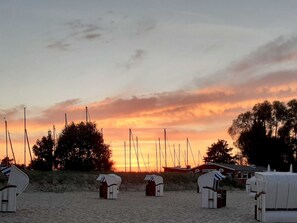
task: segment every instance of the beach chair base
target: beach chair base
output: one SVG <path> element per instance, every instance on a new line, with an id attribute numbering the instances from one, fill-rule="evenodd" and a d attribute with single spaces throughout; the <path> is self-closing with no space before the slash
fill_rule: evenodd
<path id="1" fill-rule="evenodd" d="M 14 185 L 9 185 L 0 189 L 0 212 L 16 212 L 16 203 L 17 187 Z"/>

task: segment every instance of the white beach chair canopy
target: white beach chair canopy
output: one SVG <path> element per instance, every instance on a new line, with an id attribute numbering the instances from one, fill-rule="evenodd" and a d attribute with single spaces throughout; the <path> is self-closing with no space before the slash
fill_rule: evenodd
<path id="1" fill-rule="evenodd" d="M 10 168 L 10 173 L 8 181 L 8 185 L 13 185 L 17 186 L 17 195 L 19 195 L 25 190 L 29 183 L 29 177 L 22 171 L 14 165 L 13 164 Z"/>
<path id="2" fill-rule="evenodd" d="M 121 177 L 115 174 L 101 174 L 97 177 L 96 181 L 97 180 L 101 182 L 106 182 L 108 186 L 115 184 L 119 187 L 122 181 Z"/>
<path id="3" fill-rule="evenodd" d="M 257 194 L 264 192 L 266 195 L 266 207 L 271 208 L 280 209 L 297 208 L 297 174 L 289 172 L 256 172 L 255 174 L 257 185 Z"/>
<path id="4" fill-rule="evenodd" d="M 163 184 L 163 178 L 160 176 L 156 175 L 152 174 L 154 175 L 146 175 L 145 179 L 143 180 L 148 181 L 154 181 L 156 185 Z"/>
<path id="5" fill-rule="evenodd" d="M 297 216 L 297 174 L 290 172 L 255 172 L 256 182 L 256 204 L 257 206 L 255 216 L 257 221 L 268 222 L 296 222 Z"/>
<path id="6" fill-rule="evenodd" d="M 209 172 L 200 176 L 197 181 L 198 186 L 199 188 L 199 192 L 201 192 L 201 189 L 204 187 L 209 187 L 214 188 L 215 186 L 215 182 L 217 182 L 222 180 L 227 177 L 223 176 L 220 171 L 212 171 L 210 172 Z"/>

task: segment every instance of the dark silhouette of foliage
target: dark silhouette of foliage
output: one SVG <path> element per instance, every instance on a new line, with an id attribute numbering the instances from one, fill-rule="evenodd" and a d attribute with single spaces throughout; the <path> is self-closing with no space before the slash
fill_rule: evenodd
<path id="1" fill-rule="evenodd" d="M 229 147 L 227 141 L 223 140 L 218 140 L 218 142 L 217 143 L 213 143 L 209 148 L 208 146 L 207 156 L 203 158 L 205 162 L 219 163 L 234 164 L 236 163 L 235 158 L 235 156 L 233 156 L 230 154 L 233 149 L 234 148 Z"/>
<path id="2" fill-rule="evenodd" d="M 56 151 L 55 149 L 56 165 L 57 169 L 70 170 L 84 171 L 97 170 L 111 170 L 113 163 L 110 159 L 111 155 L 111 152 L 108 145 L 104 143 L 103 137 L 101 133 L 97 130 L 95 123 L 89 122 L 86 123 L 82 122 L 78 124 L 72 123 L 64 128 L 58 140 Z"/>
<path id="3" fill-rule="evenodd" d="M 5 157 L 1 160 L 1 166 L 11 166 L 13 162 L 13 159 L 11 159 L 7 156 Z"/>
<path id="4" fill-rule="evenodd" d="M 50 130 L 48 133 L 48 136 L 43 136 L 41 140 L 37 140 L 35 145 L 34 145 L 32 149 L 34 154 L 36 158 L 33 159 L 29 166 L 29 168 L 31 168 L 37 170 L 49 171 L 52 170 L 53 163 L 54 159 L 53 153 L 54 145 L 54 141 L 52 137 Z"/>
<path id="5" fill-rule="evenodd" d="M 280 170 L 288 170 L 290 164 L 296 163 L 297 133 L 297 100 L 293 99 L 286 104 L 279 101 L 275 101 L 271 103 L 267 101 L 255 105 L 252 110 L 241 114 L 234 120 L 231 126 L 228 130 L 228 132 L 235 141 L 235 145 L 241 150 L 243 156 L 247 159 L 248 163 L 257 165 L 266 166 L 269 164 L 273 168 Z"/>

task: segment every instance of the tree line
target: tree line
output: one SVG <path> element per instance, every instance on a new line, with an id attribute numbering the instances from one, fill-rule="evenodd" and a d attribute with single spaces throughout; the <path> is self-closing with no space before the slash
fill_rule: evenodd
<path id="1" fill-rule="evenodd" d="M 293 99 L 286 103 L 277 100 L 272 102 L 266 101 L 254 105 L 252 110 L 239 114 L 237 118 L 233 120 L 232 125 L 228 128 L 228 132 L 234 141 L 234 145 L 239 149 L 241 153 L 234 156 L 231 155 L 232 147 L 231 149 L 225 140 L 218 140 L 218 142 L 211 145 L 208 149 L 207 156 L 203 158 L 207 162 L 211 161 L 215 162 L 234 163 L 245 160 L 247 164 L 251 164 L 261 166 L 267 166 L 268 164 L 273 168 L 282 171 L 288 171 L 290 164 L 297 165 L 297 100 Z"/>
<path id="2" fill-rule="evenodd" d="M 43 136 L 39 141 L 38 139 L 32 149 L 35 156 L 28 168 L 39 170 L 50 170 L 54 169 L 63 170 L 88 171 L 95 170 L 102 170 L 107 171 L 112 169 L 113 161 L 110 160 L 111 154 L 110 146 L 104 143 L 104 141 L 102 133 L 98 131 L 95 122 L 81 122 L 77 124 L 72 122 L 63 129 L 57 141 L 56 146 L 53 137 L 50 131 L 49 131 L 47 136 Z"/>

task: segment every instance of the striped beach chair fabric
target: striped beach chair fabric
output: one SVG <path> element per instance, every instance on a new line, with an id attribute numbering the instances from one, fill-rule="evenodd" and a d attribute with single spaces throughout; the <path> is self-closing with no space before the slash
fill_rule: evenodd
<path id="1" fill-rule="evenodd" d="M 1 171 L 5 176 L 9 177 L 10 176 L 11 168 L 6 166 L 1 166 Z"/>

